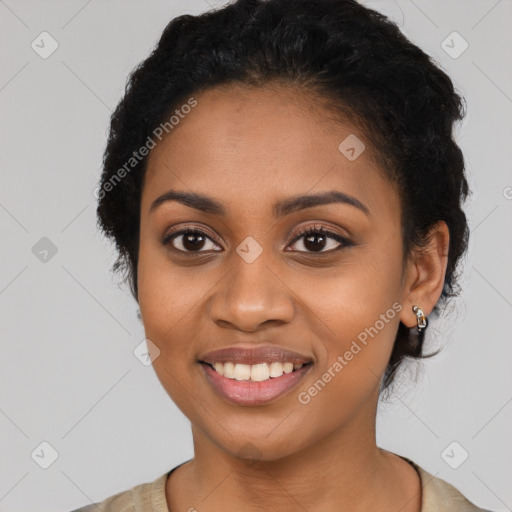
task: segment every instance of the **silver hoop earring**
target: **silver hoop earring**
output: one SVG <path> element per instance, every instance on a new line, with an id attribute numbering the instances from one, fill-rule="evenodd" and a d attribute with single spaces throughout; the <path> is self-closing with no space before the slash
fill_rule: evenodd
<path id="1" fill-rule="evenodd" d="M 423 311 L 419 306 L 413 305 L 412 309 L 416 316 L 417 322 L 417 329 L 420 334 L 422 332 L 427 328 L 428 324 L 428 320 Z"/>

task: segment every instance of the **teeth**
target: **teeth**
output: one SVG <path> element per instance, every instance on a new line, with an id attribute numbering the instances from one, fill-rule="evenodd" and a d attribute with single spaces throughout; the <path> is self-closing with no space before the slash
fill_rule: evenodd
<path id="1" fill-rule="evenodd" d="M 288 373 L 287 374 L 292 372 L 294 368 L 293 363 L 290 363 L 288 362 L 283 364 L 283 369 L 284 373 Z"/>
<path id="2" fill-rule="evenodd" d="M 213 366 L 216 372 L 223 376 L 231 379 L 248 381 L 249 380 L 257 382 L 268 380 L 270 378 L 276 378 L 282 376 L 283 373 L 289 374 L 295 370 L 302 368 L 303 364 L 287 362 L 283 363 L 279 362 L 272 362 L 269 366 L 266 362 L 252 365 L 228 362 L 224 363 L 215 362 Z"/>
<path id="3" fill-rule="evenodd" d="M 263 381 L 269 379 L 270 374 L 269 368 L 266 362 L 261 364 L 251 365 L 250 377 L 252 381 Z"/>
<path id="4" fill-rule="evenodd" d="M 272 362 L 270 365 L 270 377 L 274 377 L 273 378 L 281 376 L 283 372 L 283 367 L 282 363 L 278 362 Z"/>
<path id="5" fill-rule="evenodd" d="M 236 364 L 234 370 L 234 378 L 237 380 L 249 380 L 249 379 L 251 375 L 251 367 L 250 365 L 242 364 Z"/>
<path id="6" fill-rule="evenodd" d="M 223 375 L 228 378 L 233 379 L 234 379 L 234 372 L 235 366 L 232 362 L 228 362 L 223 365 Z M 217 364 L 222 365 L 222 362 Z"/>
<path id="7" fill-rule="evenodd" d="M 221 363 L 214 363 L 214 368 L 220 375 L 224 375 L 224 365 Z"/>

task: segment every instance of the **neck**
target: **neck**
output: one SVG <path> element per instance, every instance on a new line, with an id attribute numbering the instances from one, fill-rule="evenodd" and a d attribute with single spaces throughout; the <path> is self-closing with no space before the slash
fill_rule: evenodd
<path id="1" fill-rule="evenodd" d="M 377 447 L 375 437 L 376 403 L 373 409 L 364 411 L 352 422 L 325 436 L 320 440 L 290 455 L 271 460 L 241 458 L 233 455 L 222 449 L 195 426 L 192 427 L 195 458 L 172 473 L 180 473 L 171 485 L 172 478 L 168 482 L 167 495 L 170 511 L 194 509 L 211 512 L 219 510 L 243 510 L 248 512 L 273 509 L 283 511 L 307 510 L 308 512 L 349 510 L 353 512 L 374 509 L 383 511 L 400 509 L 404 512 L 419 512 L 421 505 L 421 495 L 418 476 L 413 468 L 407 462 Z"/>

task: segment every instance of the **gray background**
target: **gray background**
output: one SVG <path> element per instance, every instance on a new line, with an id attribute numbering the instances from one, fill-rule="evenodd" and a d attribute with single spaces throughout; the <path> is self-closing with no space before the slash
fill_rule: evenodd
<path id="1" fill-rule="evenodd" d="M 170 19 L 184 13 L 198 13 L 221 1 L 42 1 L 0 0 L 0 125 L 2 186 L 0 190 L 1 256 L 0 291 L 1 314 L 0 401 L 0 511 L 70 510 L 155 478 L 193 455 L 189 422 L 171 402 L 151 369 L 134 357 L 133 350 L 145 337 L 134 300 L 108 271 L 113 261 L 112 247 L 96 233 L 94 188 L 98 179 L 110 113 L 119 100 L 129 71 L 146 57 Z M 511 142 L 512 92 L 510 58 L 512 5 L 511 1 L 441 1 L 400 0 L 364 2 L 396 19 L 406 35 L 431 55 L 447 71 L 468 101 L 468 116 L 456 135 L 465 155 L 473 194 L 466 207 L 473 235 L 462 281 L 465 293 L 429 331 L 429 347 L 445 346 L 441 354 L 422 365 L 414 385 L 406 373 L 390 402 L 381 406 L 378 419 L 378 444 L 414 460 L 431 473 L 452 483 L 475 503 L 497 511 L 512 509 L 512 371 L 511 315 L 512 299 L 512 207 Z M 470 456 L 458 469 L 452 469 L 440 454 L 455 440 Z M 440 44 L 455 30 L 470 44 L 458 58 L 449 57 Z M 60 45 L 53 54 L 44 60 L 30 46 L 46 30 Z M 40 442 L 47 441 L 59 456 L 46 470 L 39 466 L 50 453 Z M 58 250 L 42 257 L 46 236 Z M 450 45 L 460 51 L 460 39 Z M 461 457 L 458 446 L 452 456 Z"/>

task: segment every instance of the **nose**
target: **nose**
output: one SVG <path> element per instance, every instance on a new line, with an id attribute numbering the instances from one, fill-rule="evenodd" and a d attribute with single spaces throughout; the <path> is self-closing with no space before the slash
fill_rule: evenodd
<path id="1" fill-rule="evenodd" d="M 282 325 L 292 321 L 295 311 L 293 300 L 293 293 L 277 272 L 269 267 L 267 260 L 261 256 L 251 263 L 248 263 L 241 258 L 234 256 L 237 260 L 229 273 L 221 280 L 211 301 L 210 308 L 210 318 L 221 327 L 228 327 L 247 332 L 255 332 L 263 326 Z"/>

